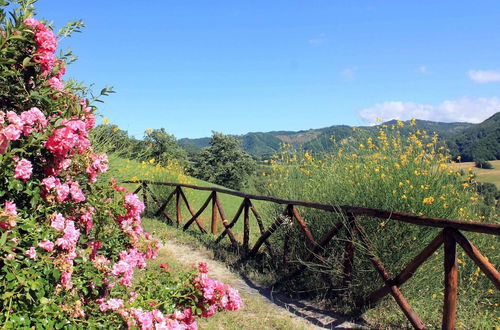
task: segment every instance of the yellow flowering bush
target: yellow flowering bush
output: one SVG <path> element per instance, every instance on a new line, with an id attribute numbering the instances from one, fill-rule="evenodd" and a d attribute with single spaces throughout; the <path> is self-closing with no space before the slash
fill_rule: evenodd
<path id="1" fill-rule="evenodd" d="M 368 207 L 408 213 L 425 216 L 473 221 L 499 222 L 498 211 L 494 206 L 487 206 L 477 192 L 473 173 L 464 175 L 450 166 L 451 158 L 436 135 L 413 127 L 406 127 L 402 121 L 395 125 L 380 125 L 377 136 L 368 136 L 361 130 L 357 130 L 355 136 L 335 143 L 335 154 L 316 156 L 308 152 L 298 153 L 285 146 L 282 153 L 273 158 L 267 188 L 270 195 L 296 200 L 314 201 L 332 205 L 346 205 Z M 401 269 L 437 235 L 438 229 L 404 223 L 389 219 L 361 218 L 361 222 L 374 246 L 375 252 L 394 277 Z M 440 321 L 441 300 L 431 298 L 442 289 L 442 250 L 438 250 L 435 256 L 425 263 L 408 283 L 403 286 L 403 291 L 419 314 L 430 319 L 437 325 Z M 472 296 L 459 303 L 468 306 L 458 314 L 466 324 L 476 324 L 472 312 L 482 309 L 494 311 L 494 295 L 486 291 L 494 286 L 482 276 L 475 276 L 475 267 L 470 259 L 464 258 L 464 262 L 460 264 L 461 288 Z M 366 252 L 356 241 L 355 276 L 350 284 L 351 304 L 381 286 L 382 282 L 366 257 Z M 312 269 L 326 273 L 334 283 L 334 289 L 344 289 L 341 274 L 342 269 L 344 241 L 350 239 L 344 232 L 327 248 L 324 265 L 307 265 Z M 299 208 L 318 241 L 343 215 Z M 290 226 L 273 236 L 276 244 L 282 244 L 286 235 L 299 263 L 308 251 L 300 228 Z M 492 253 L 490 247 L 495 245 L 494 238 L 484 235 L 464 233 L 481 251 L 492 259 L 493 264 L 499 264 L 498 253 Z M 295 288 L 325 293 L 324 275 L 317 275 L 317 281 L 311 279 L 311 272 L 291 285 Z M 345 305 L 345 300 L 333 299 L 333 303 Z M 416 125 L 413 120 L 409 126 Z"/>

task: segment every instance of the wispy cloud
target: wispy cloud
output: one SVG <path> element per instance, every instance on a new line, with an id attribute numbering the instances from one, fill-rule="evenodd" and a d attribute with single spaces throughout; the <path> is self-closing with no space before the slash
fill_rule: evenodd
<path id="1" fill-rule="evenodd" d="M 356 77 L 357 67 L 353 67 L 349 68 L 346 68 L 341 71 L 340 70 L 340 75 L 344 80 L 351 81 L 355 80 Z"/>
<path id="2" fill-rule="evenodd" d="M 311 45 L 315 46 L 325 44 L 328 40 L 326 36 L 326 34 L 322 33 L 320 35 L 314 38 L 308 40 L 308 43 Z"/>
<path id="3" fill-rule="evenodd" d="M 468 73 L 469 78 L 476 83 L 485 83 L 496 82 L 500 82 L 500 71 L 490 70 L 469 70 Z"/>
<path id="4" fill-rule="evenodd" d="M 374 106 L 360 110 L 359 114 L 366 122 L 371 124 L 375 123 L 375 118 L 382 118 L 383 121 L 394 119 L 407 120 L 413 118 L 436 121 L 449 122 L 464 122 L 479 123 L 486 119 L 500 110 L 500 98 L 493 97 L 491 98 L 469 98 L 465 97 L 457 100 L 448 100 L 436 105 L 426 104 L 420 104 L 411 102 L 391 101 L 373 105 Z"/>
<path id="5" fill-rule="evenodd" d="M 427 67 L 428 66 L 421 65 L 423 66 L 418 67 L 418 71 L 423 74 L 429 74 L 430 72 Z"/>

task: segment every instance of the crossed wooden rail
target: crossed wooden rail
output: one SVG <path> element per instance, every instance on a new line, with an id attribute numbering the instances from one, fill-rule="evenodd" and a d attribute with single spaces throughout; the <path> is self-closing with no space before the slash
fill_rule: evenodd
<path id="1" fill-rule="evenodd" d="M 248 194 L 216 187 L 204 187 L 187 184 L 160 182 L 143 180 L 139 181 L 128 181 L 124 183 L 140 183 L 135 193 L 142 190 L 144 203 L 148 205 L 148 194 L 158 206 L 157 215 L 164 215 L 170 224 L 182 225 L 181 204 L 183 201 L 192 216 L 183 226 L 186 231 L 194 222 L 202 233 L 208 233 L 198 218 L 211 203 L 212 212 L 210 234 L 217 235 L 218 215 L 220 216 L 224 231 L 216 238 L 217 243 L 227 236 L 234 248 L 243 248 L 246 253 L 241 262 L 256 255 L 264 243 L 271 256 L 275 255 L 268 239 L 286 221 L 296 220 L 301 228 L 310 250 L 304 261 L 309 262 L 314 260 L 324 262 L 321 252 L 340 230 L 346 229 L 350 238 L 359 237 L 361 243 L 368 252 L 368 257 L 385 284 L 366 297 L 361 305 L 372 305 L 390 293 L 415 329 L 426 329 L 425 324 L 411 308 L 399 289 L 437 249 L 444 245 L 444 299 L 442 323 L 442 329 L 455 329 L 458 282 L 458 272 L 456 252 L 457 243 L 500 291 L 500 274 L 495 268 L 460 231 L 474 232 L 495 235 L 500 235 L 500 224 L 469 222 L 456 220 L 426 217 L 377 209 L 349 206 L 335 206 L 311 202 L 288 200 L 266 196 Z M 358 215 L 382 219 L 391 219 L 422 226 L 442 228 L 438 235 L 395 277 L 391 277 L 383 264 L 375 254 L 371 244 L 363 228 L 357 219 Z M 296 206 L 300 206 L 332 212 L 344 213 L 347 221 L 340 220 L 317 242 L 305 221 L 298 212 Z M 284 212 L 266 230 L 260 216 L 251 200 L 266 201 L 286 205 Z M 232 221 L 228 222 L 219 198 L 220 193 L 244 198 Z M 352 276 L 355 247 L 352 239 L 348 239 L 345 244 L 343 269 L 344 283 L 348 283 Z M 210 191 L 211 193 L 198 211 L 194 211 L 182 189 L 183 187 L 197 190 Z M 171 186 L 175 188 L 162 204 L 147 185 Z M 261 233 L 254 246 L 250 248 L 250 212 L 254 215 Z M 231 230 L 243 212 L 243 243 L 238 242 Z M 175 222 L 165 210 L 175 194 L 176 215 Z M 290 278 L 307 269 L 304 265 L 284 278 Z M 283 258 L 286 259 L 289 252 L 287 237 L 285 236 Z"/>

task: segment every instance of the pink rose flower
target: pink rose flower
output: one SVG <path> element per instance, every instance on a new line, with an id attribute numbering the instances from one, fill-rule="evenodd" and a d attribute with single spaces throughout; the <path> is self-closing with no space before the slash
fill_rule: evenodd
<path id="1" fill-rule="evenodd" d="M 21 129 L 14 125 L 11 124 L 1 131 L 2 135 L 4 136 L 6 140 L 11 141 L 15 141 L 19 139 L 21 135 L 22 131 Z"/>
<path id="2" fill-rule="evenodd" d="M 17 217 L 17 208 L 15 203 L 11 201 L 6 201 L 4 205 L 4 209 L 5 213 L 11 216 Z"/>
<path id="3" fill-rule="evenodd" d="M 15 169 L 14 178 L 20 179 L 24 181 L 26 181 L 31 177 L 32 173 L 32 166 L 31 162 L 25 159 L 21 159 L 17 164 Z"/>
<path id="4" fill-rule="evenodd" d="M 54 247 L 54 243 L 50 241 L 46 240 L 45 240 L 38 243 L 38 247 L 42 248 L 48 252 L 49 252 L 53 251 Z"/>
<path id="5" fill-rule="evenodd" d="M 61 232 L 63 231 L 65 227 L 66 219 L 59 213 L 57 214 L 52 216 L 51 225 L 51 227 L 55 230 L 59 232 Z"/>
<path id="6" fill-rule="evenodd" d="M 36 259 L 36 251 L 34 247 L 30 247 L 25 253 L 26 256 L 29 256 L 27 257 L 33 260 Z"/>
<path id="7" fill-rule="evenodd" d="M 63 91 L 64 89 L 64 85 L 58 78 L 54 77 L 53 77 L 49 79 L 48 83 L 49 87 L 50 87 L 58 91 Z"/>

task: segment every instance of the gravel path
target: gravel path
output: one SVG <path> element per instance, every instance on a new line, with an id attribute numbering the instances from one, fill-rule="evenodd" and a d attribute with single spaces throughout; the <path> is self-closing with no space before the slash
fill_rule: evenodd
<path id="1" fill-rule="evenodd" d="M 183 264 L 189 265 L 203 261 L 208 262 L 210 276 L 215 278 L 234 287 L 244 296 L 249 296 L 260 303 L 268 305 L 269 311 L 274 314 L 278 313 L 289 317 L 298 328 L 315 329 L 337 329 L 368 328 L 364 323 L 351 323 L 344 317 L 320 310 L 307 301 L 293 300 L 288 298 L 283 295 L 277 294 L 266 288 L 259 287 L 247 279 L 242 278 L 228 269 L 225 264 L 212 259 L 209 252 L 201 250 L 196 250 L 189 246 L 169 240 L 163 244 L 162 249 L 167 250 L 169 255 L 175 258 L 179 262 Z"/>

